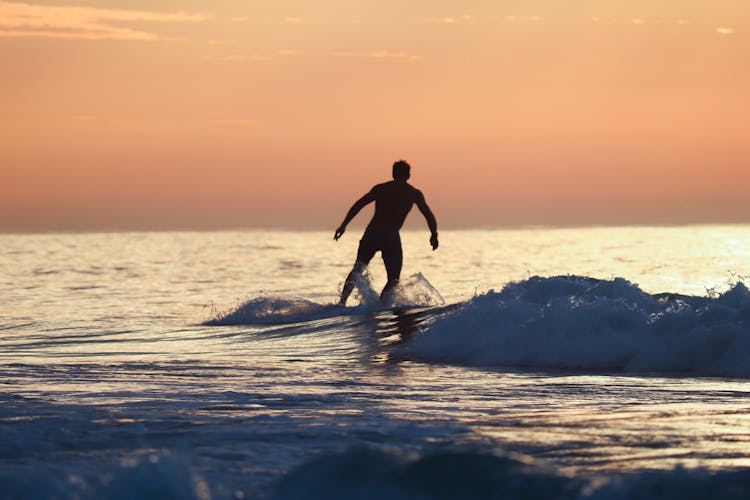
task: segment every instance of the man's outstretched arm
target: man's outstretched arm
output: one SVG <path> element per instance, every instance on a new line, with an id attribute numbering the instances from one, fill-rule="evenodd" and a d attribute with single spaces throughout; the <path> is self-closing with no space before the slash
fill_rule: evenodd
<path id="1" fill-rule="evenodd" d="M 334 237 L 335 240 L 337 240 L 342 236 L 345 231 L 346 227 L 351 220 L 356 216 L 363 207 L 375 200 L 375 197 L 372 190 L 365 195 L 354 203 L 346 215 L 345 219 L 336 231 Z"/>
<path id="2" fill-rule="evenodd" d="M 427 222 L 429 228 L 431 232 L 430 244 L 432 245 L 433 251 L 437 249 L 439 245 L 438 239 L 437 226 L 436 218 L 427 204 L 421 192 L 416 202 L 416 203 L 420 211 L 424 216 Z"/>

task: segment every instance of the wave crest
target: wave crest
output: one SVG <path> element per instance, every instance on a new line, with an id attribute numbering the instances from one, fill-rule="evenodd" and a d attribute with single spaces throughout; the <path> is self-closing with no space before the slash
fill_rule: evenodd
<path id="1" fill-rule="evenodd" d="M 714 297 L 702 297 L 673 294 L 649 294 L 625 279 L 602 280 L 577 276 L 537 277 L 509 284 L 499 292 L 491 291 L 473 298 L 458 309 L 437 318 L 427 326 L 425 334 L 416 336 L 406 348 L 408 356 L 417 359 L 480 366 L 507 366 L 532 368 L 665 373 L 680 373 L 704 376 L 750 377 L 750 293 L 743 283 L 736 283 L 727 293 Z"/>
<path id="2" fill-rule="evenodd" d="M 248 301 L 227 312 L 218 314 L 214 318 L 202 323 L 208 326 L 220 326 L 254 324 L 282 324 L 321 319 L 338 314 L 343 307 L 329 304 L 325 305 L 301 298 L 290 298 L 262 296 Z"/>

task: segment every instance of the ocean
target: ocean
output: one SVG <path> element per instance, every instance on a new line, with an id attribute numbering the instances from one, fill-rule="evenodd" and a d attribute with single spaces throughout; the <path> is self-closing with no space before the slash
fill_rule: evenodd
<path id="1" fill-rule="evenodd" d="M 377 255 L 347 307 L 335 306 L 343 280 L 352 265 L 361 231 L 352 228 L 336 243 L 332 232 L 267 231 L 0 234 L 0 498 L 59 499 L 139 498 L 220 499 L 267 498 L 360 498 L 661 499 L 750 497 L 750 300 L 744 274 L 750 272 L 750 225 L 674 227 L 535 228 L 440 231 L 440 249 L 431 252 L 428 231 L 403 231 L 405 258 L 400 289 L 388 308 L 376 299 L 386 275 Z"/>

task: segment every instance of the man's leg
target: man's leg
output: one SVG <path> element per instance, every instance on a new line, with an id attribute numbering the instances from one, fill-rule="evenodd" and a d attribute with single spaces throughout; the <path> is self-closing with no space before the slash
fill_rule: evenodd
<path id="1" fill-rule="evenodd" d="M 388 299 L 388 294 L 398 285 L 403 261 L 403 256 L 400 238 L 397 234 L 394 239 L 382 250 L 382 255 L 386 270 L 388 280 L 381 294 L 381 301 L 386 302 Z"/>
<path id="2" fill-rule="evenodd" d="M 389 301 L 389 293 L 399 284 L 399 278 L 389 279 L 382 291 L 380 295 L 381 302 L 386 303 Z"/>
<path id="3" fill-rule="evenodd" d="M 356 261 L 352 269 L 348 275 L 343 286 L 340 299 L 339 306 L 345 306 L 347 300 L 353 290 L 357 276 L 361 274 L 363 269 L 366 267 L 366 264 L 361 263 L 360 261 Z"/>
<path id="4" fill-rule="evenodd" d="M 360 241 L 357 257 L 351 272 L 348 275 L 343 286 L 339 304 L 341 306 L 345 306 L 347 300 L 353 290 L 357 278 L 367 266 L 374 255 L 376 251 L 366 235 Z"/>

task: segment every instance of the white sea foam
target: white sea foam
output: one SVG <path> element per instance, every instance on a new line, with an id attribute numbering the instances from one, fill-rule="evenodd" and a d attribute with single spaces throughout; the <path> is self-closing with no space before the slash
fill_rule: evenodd
<path id="1" fill-rule="evenodd" d="M 431 307 L 442 305 L 446 302 L 440 293 L 427 279 L 423 274 L 418 272 L 399 282 L 397 286 L 387 293 L 382 299 L 374 286 L 371 274 L 366 270 L 355 278 L 355 286 L 354 291 L 355 299 L 360 306 L 372 309 L 395 308 L 408 308 Z"/>
<path id="2" fill-rule="evenodd" d="M 203 324 L 210 326 L 220 326 L 250 324 L 267 324 L 290 323 L 320 319 L 340 314 L 345 308 L 331 304 L 325 305 L 301 298 L 270 297 L 262 296 L 250 300 L 225 313 L 220 313 Z"/>
<path id="3" fill-rule="evenodd" d="M 406 348 L 406 355 L 423 360 L 482 366 L 508 366 L 529 368 L 670 373 L 681 373 L 706 376 L 750 377 L 750 293 L 741 281 L 718 297 L 701 297 L 667 294 L 650 295 L 625 279 L 601 280 L 576 276 L 536 277 L 507 285 L 499 292 L 491 291 L 475 297 L 459 308 L 435 319 Z"/>
<path id="4" fill-rule="evenodd" d="M 441 305 L 445 302 L 442 296 L 420 272 L 404 280 L 394 289 L 385 302 L 381 301 L 378 293 L 374 289 L 370 275 L 366 272 L 356 278 L 354 294 L 359 305 L 355 307 L 345 307 L 334 304 L 322 304 L 302 298 L 275 297 L 263 296 L 249 300 L 229 311 L 217 314 L 203 324 L 210 326 L 220 326 L 250 324 L 282 324 L 309 321 L 338 316 L 373 312 L 393 308 L 412 308 L 431 307 Z"/>

